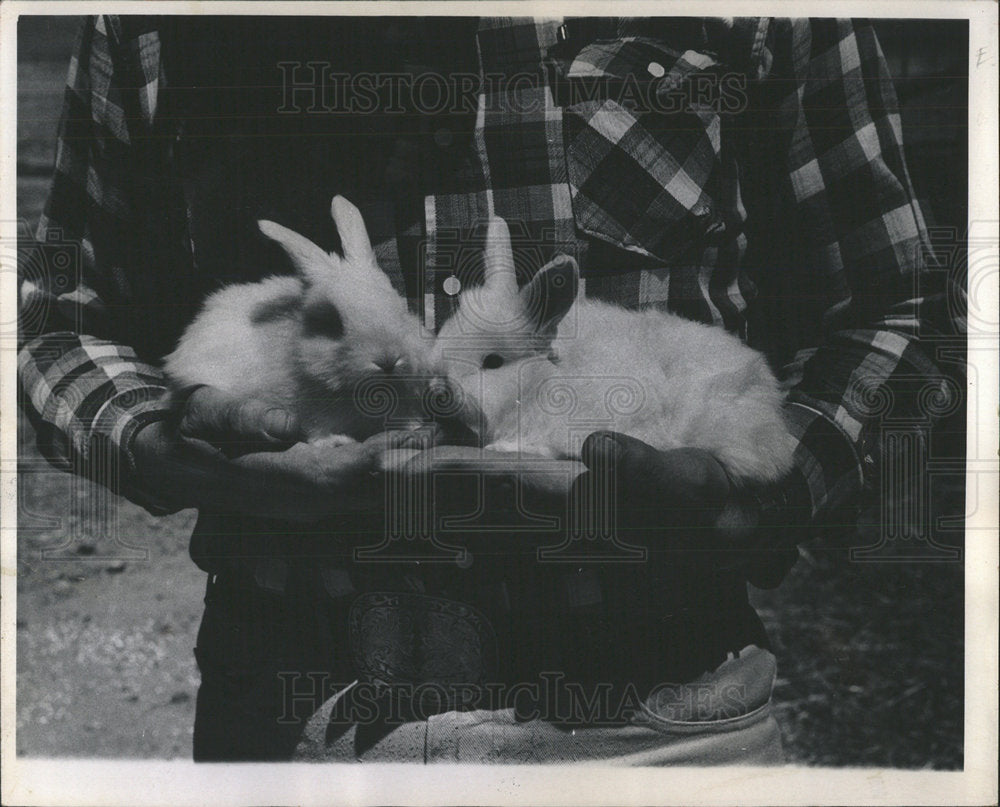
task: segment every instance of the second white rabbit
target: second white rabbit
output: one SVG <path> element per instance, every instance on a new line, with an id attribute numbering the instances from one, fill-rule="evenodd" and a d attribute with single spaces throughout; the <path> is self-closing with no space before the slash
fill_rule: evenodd
<path id="1" fill-rule="evenodd" d="M 466 409 L 487 448 L 560 458 L 578 458 L 583 439 L 593 431 L 607 429 L 629 434 L 662 450 L 692 446 L 711 451 L 738 485 L 776 481 L 789 470 L 795 445 L 781 416 L 784 396 L 764 357 L 724 330 L 656 310 L 636 311 L 579 296 L 579 273 L 574 259 L 561 255 L 540 270 L 522 289 L 518 288 L 507 226 L 501 219 L 492 219 L 487 236 L 484 285 L 464 290 L 456 313 L 442 326 L 436 345 L 451 377 L 467 398 Z"/>

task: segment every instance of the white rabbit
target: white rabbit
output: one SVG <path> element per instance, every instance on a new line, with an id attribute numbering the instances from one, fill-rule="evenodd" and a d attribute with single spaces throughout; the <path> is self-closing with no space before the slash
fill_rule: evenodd
<path id="1" fill-rule="evenodd" d="M 724 330 L 656 310 L 635 311 L 578 296 L 579 274 L 574 259 L 560 255 L 541 270 L 519 291 L 507 227 L 503 219 L 491 219 L 487 235 L 484 285 L 464 290 L 455 313 L 442 327 L 436 344 L 451 377 L 469 400 L 465 411 L 482 419 L 475 427 L 487 448 L 569 459 L 578 458 L 582 442 L 592 431 L 608 429 L 628 434 L 662 450 L 693 446 L 713 453 L 737 485 L 778 480 L 791 466 L 794 443 L 781 416 L 784 396 L 764 357 Z"/>
<path id="2" fill-rule="evenodd" d="M 363 439 L 385 428 L 408 428 L 426 420 L 425 393 L 436 374 L 431 355 L 433 343 L 379 267 L 359 209 L 342 197 L 333 198 L 330 211 L 343 243 L 343 256 L 327 253 L 307 238 L 266 219 L 258 223 L 263 234 L 281 244 L 297 270 L 298 276 L 273 276 L 258 282 L 227 286 L 211 295 L 165 362 L 166 372 L 176 389 L 204 383 L 237 395 L 271 400 L 296 412 L 310 442 L 321 438 L 333 444 Z"/>

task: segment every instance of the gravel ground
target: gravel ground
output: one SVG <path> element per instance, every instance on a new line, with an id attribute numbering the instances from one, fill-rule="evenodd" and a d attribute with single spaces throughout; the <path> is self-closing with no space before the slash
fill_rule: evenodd
<path id="1" fill-rule="evenodd" d="M 195 692 L 198 680 L 192 652 L 204 577 L 180 554 L 114 572 L 102 561 L 91 576 L 80 579 L 69 573 L 59 573 L 50 586 L 33 586 L 19 595 L 17 630 L 18 696 L 17 723 L 17 752 L 22 755 L 123 758 L 190 758 Z"/>

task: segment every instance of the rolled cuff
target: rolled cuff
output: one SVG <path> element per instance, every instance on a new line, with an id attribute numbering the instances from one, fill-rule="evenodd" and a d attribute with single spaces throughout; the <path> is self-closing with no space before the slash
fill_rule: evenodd
<path id="1" fill-rule="evenodd" d="M 818 521 L 838 509 L 853 502 L 863 489 L 864 483 L 863 463 L 851 437 L 820 411 L 800 402 L 790 401 L 785 404 L 786 420 L 790 431 L 798 442 L 794 459 L 796 472 L 806 481 L 803 490 L 808 492 L 811 520 Z"/>

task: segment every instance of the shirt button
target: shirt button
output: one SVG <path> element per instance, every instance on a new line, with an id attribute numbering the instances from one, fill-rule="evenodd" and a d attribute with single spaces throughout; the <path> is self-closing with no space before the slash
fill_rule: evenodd
<path id="1" fill-rule="evenodd" d="M 457 276 L 452 275 L 443 280 L 442 287 L 443 291 L 450 296 L 455 296 L 461 291 L 461 282 Z"/>
<path id="2" fill-rule="evenodd" d="M 659 78 L 665 75 L 665 69 L 660 63 L 653 61 L 648 64 L 647 69 L 648 73 L 654 77 Z"/>
<path id="3" fill-rule="evenodd" d="M 453 143 L 453 135 L 450 129 L 446 127 L 441 127 L 435 131 L 433 137 L 436 144 L 442 149 L 447 148 Z"/>

